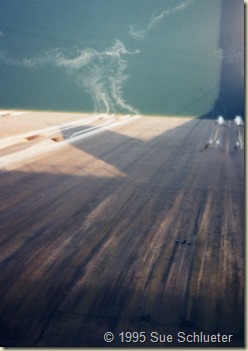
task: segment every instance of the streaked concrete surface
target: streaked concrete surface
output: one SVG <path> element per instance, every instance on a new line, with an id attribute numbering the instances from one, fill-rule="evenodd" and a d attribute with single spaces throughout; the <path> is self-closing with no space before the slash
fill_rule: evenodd
<path id="1" fill-rule="evenodd" d="M 244 150 L 235 146 L 236 136 L 243 139 L 243 130 L 238 131 L 232 123 L 222 129 L 211 120 L 141 117 L 118 125 L 111 129 L 111 125 L 95 134 L 66 143 L 68 130 L 61 126 L 57 132 L 61 138 L 55 141 L 49 136 L 26 142 L 28 150 L 38 145 L 42 151 L 26 158 L 23 162 L 10 162 L 1 168 L 0 235 L 1 242 L 0 263 L 0 344 L 4 346 L 104 346 L 108 347 L 125 346 L 178 346 L 211 346 L 215 347 L 240 346 L 244 344 Z M 232 335 L 229 342 L 196 343 L 178 342 L 178 332 L 217 335 Z M 144 332 L 147 338 L 146 343 L 122 342 L 121 331 Z M 173 336 L 173 344 L 155 343 L 150 340 L 151 331 Z M 96 121 L 82 126 L 73 126 L 72 133 L 80 133 L 95 126 Z M 222 145 L 206 147 L 212 135 L 221 135 Z M 103 336 L 107 332 L 113 332 L 116 339 L 111 343 L 106 343 Z M 19 147 L 9 150 L 3 157 L 23 151 Z M 62 141 L 63 145 L 47 151 L 47 145 L 59 145 Z"/>

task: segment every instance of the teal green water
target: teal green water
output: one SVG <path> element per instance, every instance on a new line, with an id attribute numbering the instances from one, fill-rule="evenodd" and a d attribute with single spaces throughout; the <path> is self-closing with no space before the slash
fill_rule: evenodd
<path id="1" fill-rule="evenodd" d="M 222 0 L 71 0 L 0 0 L 0 108 L 14 108 L 135 114 L 182 115 L 200 116 L 212 109 L 219 93 L 221 67 L 224 57 L 219 45 Z"/>

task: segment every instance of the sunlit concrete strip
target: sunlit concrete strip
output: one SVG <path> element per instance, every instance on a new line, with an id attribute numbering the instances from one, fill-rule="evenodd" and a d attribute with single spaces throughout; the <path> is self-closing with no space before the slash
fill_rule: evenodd
<path id="1" fill-rule="evenodd" d="M 131 117 L 127 117 L 127 118 L 122 120 L 115 123 L 111 123 L 104 126 L 103 124 L 102 126 L 82 135 L 77 136 L 73 138 L 68 139 L 61 142 L 60 144 L 72 143 L 76 143 L 76 142 L 88 137 L 89 137 L 102 132 L 106 130 L 112 129 L 119 126 L 124 125 L 139 119 L 142 117 L 138 115 Z"/>
<path id="2" fill-rule="evenodd" d="M 10 113 L 11 116 L 15 116 L 20 115 L 27 114 L 30 112 L 18 111 L 20 112 L 16 112 Z"/>
<path id="3" fill-rule="evenodd" d="M 33 131 L 24 133 L 9 137 L 4 138 L 0 140 L 0 149 L 22 142 L 24 142 L 26 138 L 37 135 L 42 135 L 47 136 L 52 133 L 60 131 L 63 131 L 78 126 L 82 126 L 88 123 L 94 122 L 96 120 L 103 118 L 108 118 L 106 114 L 102 114 L 98 115 L 94 115 L 88 118 L 81 119 L 74 121 L 69 122 L 61 125 L 57 125 L 43 129 Z"/>
<path id="4" fill-rule="evenodd" d="M 9 170 L 17 168 L 24 164 L 29 163 L 34 158 L 43 154 L 47 154 L 47 153 L 55 151 L 62 147 L 66 146 L 67 144 L 71 144 L 75 143 L 84 139 L 95 135 L 101 133 L 106 130 L 112 129 L 132 122 L 142 117 L 137 115 L 133 117 L 128 117 L 120 121 L 103 126 L 101 126 L 82 135 L 56 143 L 50 139 L 46 139 L 41 141 L 27 149 L 20 151 L 18 151 L 12 154 L 1 157 L 0 162 L 0 170 Z"/>
<path id="5" fill-rule="evenodd" d="M 9 110 L 2 110 L 4 111 L 0 111 L 0 116 L 10 115 L 11 111 Z"/>
<path id="6" fill-rule="evenodd" d="M 27 114 L 30 112 L 24 111 L 16 111 L 10 110 L 6 110 L 4 111 L 0 111 L 0 116 L 2 116 L 2 117 L 7 115 L 8 116 L 15 116 L 20 115 Z"/>
<path id="7" fill-rule="evenodd" d="M 97 118 L 91 119 L 93 118 L 85 120 L 84 123 L 79 123 L 67 126 L 61 125 L 54 130 L 51 130 L 41 133 L 42 136 L 49 137 L 53 134 L 58 133 L 62 133 L 71 129 L 78 127 L 84 126 L 88 124 L 89 121 L 90 123 L 94 122 L 103 118 L 99 116 Z M 93 128 L 97 128 L 97 126 L 93 126 L 95 127 L 90 127 L 86 129 L 83 130 L 82 133 L 92 129 Z M 103 117 L 105 118 L 107 118 L 108 117 Z"/>
<path id="8" fill-rule="evenodd" d="M 91 127 L 86 129 L 78 132 L 73 133 L 70 137 L 71 138 L 69 139 L 74 138 L 77 136 L 82 135 L 89 132 L 94 130 L 99 129 L 99 126 L 93 126 Z M 100 127 L 102 128 L 112 124 L 114 121 L 114 119 L 111 119 L 106 122 L 102 124 L 101 125 Z"/>

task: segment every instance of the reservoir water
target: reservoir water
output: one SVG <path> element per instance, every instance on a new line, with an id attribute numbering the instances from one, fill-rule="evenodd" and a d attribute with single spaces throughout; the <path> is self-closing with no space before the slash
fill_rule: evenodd
<path id="1" fill-rule="evenodd" d="M 0 108 L 15 108 L 41 110 L 82 111 L 86 112 L 194 116 L 202 116 L 213 109 L 220 96 L 224 64 L 235 71 L 235 79 L 242 95 L 243 91 L 244 68 L 243 57 L 244 53 L 243 30 L 243 1 L 239 0 L 82 0 L 0 0 Z M 222 46 L 221 32 L 225 23 L 223 15 L 227 3 L 231 9 L 238 9 L 239 22 L 236 29 L 230 25 L 230 32 L 237 31 L 235 36 L 227 34 L 231 41 Z M 236 103 L 242 105 L 242 99 Z"/>

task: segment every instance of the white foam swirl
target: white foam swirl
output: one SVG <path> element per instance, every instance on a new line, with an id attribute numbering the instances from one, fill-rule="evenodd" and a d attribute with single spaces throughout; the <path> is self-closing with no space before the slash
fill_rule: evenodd
<path id="1" fill-rule="evenodd" d="M 143 30 L 135 29 L 135 25 L 129 25 L 129 35 L 135 39 L 140 39 L 145 37 L 147 33 L 159 24 L 166 16 L 180 12 L 184 11 L 187 7 L 194 3 L 194 1 L 192 0 L 184 0 L 176 6 L 175 7 L 164 10 L 159 14 L 158 15 L 152 14 L 150 20 L 147 25 Z"/>
<path id="2" fill-rule="evenodd" d="M 122 42 L 116 39 L 112 46 L 102 51 L 98 51 L 94 49 L 89 48 L 78 50 L 74 53 L 64 53 L 58 49 L 53 50 L 34 58 L 25 58 L 21 60 L 14 60 L 4 53 L 0 51 L 0 60 L 6 64 L 30 68 L 28 69 L 44 65 L 51 64 L 58 68 L 63 69 L 70 74 L 85 91 L 89 93 L 94 103 L 95 112 L 116 113 L 116 112 L 125 113 L 127 112 L 135 114 L 140 112 L 127 103 L 123 96 L 123 83 L 129 77 L 126 73 L 127 63 L 125 56 L 139 53 L 138 50 L 131 52 L 127 50 Z"/>
<path id="3" fill-rule="evenodd" d="M 123 83 L 129 77 L 125 73 L 127 66 L 127 62 L 123 56 L 128 54 L 132 55 L 138 53 L 138 51 L 132 52 L 128 51 L 120 40 L 115 40 L 113 45 L 101 52 L 93 49 L 84 49 L 72 58 L 70 58 L 58 51 L 55 56 L 54 64 L 59 67 L 64 67 L 77 77 L 78 83 L 89 93 L 93 100 L 96 112 L 114 113 L 119 111 L 122 112 L 139 113 L 137 110 L 127 103 L 123 97 Z"/>

